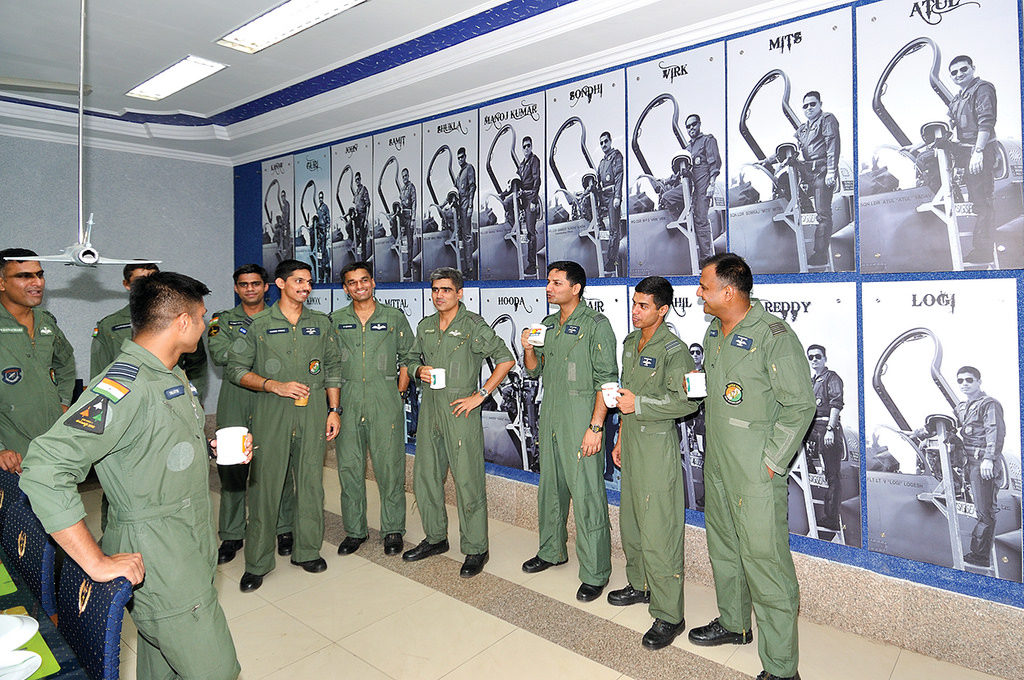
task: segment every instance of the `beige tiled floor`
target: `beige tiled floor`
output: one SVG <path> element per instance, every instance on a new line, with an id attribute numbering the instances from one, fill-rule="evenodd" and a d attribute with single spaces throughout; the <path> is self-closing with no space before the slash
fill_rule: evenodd
<path id="1" fill-rule="evenodd" d="M 282 557 L 259 591 L 243 595 L 237 588 L 243 568 L 240 558 L 218 568 L 217 588 L 236 643 L 243 680 L 309 678 L 444 680 L 534 678 L 628 680 L 627 676 L 359 556 L 337 557 L 334 546 L 325 544 L 322 553 L 330 565 L 327 572 L 313 576 L 293 567 Z M 807 680 L 919 680 L 939 678 L 962 680 L 994 680 L 991 676 L 806 621 L 801 621 L 801 676 Z M 613 608 L 603 599 L 587 604 L 576 602 L 577 564 L 570 548 L 570 563 L 533 576 L 522 573 L 520 563 L 536 552 L 536 533 L 494 520 L 490 522 L 491 559 L 485 571 L 635 631 L 635 639 L 622 639 L 621 644 L 636 644 L 652 622 L 643 606 Z M 693 646 L 682 635 L 676 646 L 752 676 L 761 670 L 756 645 L 704 648 Z M 689 626 L 704 624 L 716 615 L 714 592 L 705 587 L 687 582 L 685 607 Z M 123 631 L 121 677 L 135 680 L 135 629 L 128 616 Z M 338 485 L 335 470 L 325 469 L 326 508 L 338 513 Z M 410 495 L 407 543 L 417 543 L 424 535 Z M 98 491 L 86 494 L 90 529 L 98 530 Z M 379 514 L 375 485 L 368 481 L 369 523 L 376 528 Z M 458 523 L 454 508 L 449 508 L 453 549 L 449 556 L 458 559 Z M 625 585 L 624 563 L 614 560 L 610 589 Z M 381 549 L 367 542 L 360 551 Z"/>

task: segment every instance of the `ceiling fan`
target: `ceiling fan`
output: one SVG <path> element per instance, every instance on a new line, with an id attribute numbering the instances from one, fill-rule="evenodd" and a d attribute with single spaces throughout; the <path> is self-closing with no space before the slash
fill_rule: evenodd
<path id="1" fill-rule="evenodd" d="M 0 78 L 0 87 L 7 89 L 18 89 L 42 92 L 78 92 L 77 140 L 78 214 L 78 240 L 62 250 L 60 254 L 19 258 L 26 260 L 55 262 L 84 267 L 93 267 L 97 265 L 121 265 L 144 262 L 160 263 L 160 260 L 144 259 L 118 259 L 102 257 L 91 243 L 91 235 L 94 222 L 91 212 L 87 223 L 84 219 L 83 206 L 83 143 L 84 97 L 87 92 L 84 82 L 85 0 L 81 0 L 80 15 L 80 34 L 79 77 L 77 85 L 13 78 Z"/>

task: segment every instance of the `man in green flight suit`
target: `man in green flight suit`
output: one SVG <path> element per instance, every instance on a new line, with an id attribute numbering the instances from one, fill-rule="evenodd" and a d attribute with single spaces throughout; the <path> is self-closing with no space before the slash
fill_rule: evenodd
<path id="1" fill-rule="evenodd" d="M 48 429 L 66 410 L 71 401 L 75 379 L 73 350 L 52 314 L 40 308 L 45 288 L 44 273 L 38 261 L 18 259 L 37 256 L 34 252 L 23 248 L 8 248 L 0 252 L 0 378 L 0 469 L 15 473 L 21 473 L 21 462 L 31 440 Z"/>
<path id="2" fill-rule="evenodd" d="M 90 380 L 101 374 L 120 352 L 124 341 L 132 338 L 132 330 L 129 306 L 127 305 L 100 320 L 94 328 L 91 347 Z M 201 338 L 196 350 L 182 353 L 179 364 L 199 393 L 201 402 L 205 399 L 207 387 L 207 376 L 208 368 L 205 350 Z M 122 284 L 127 292 L 135 279 L 158 272 L 158 266 L 150 262 L 124 265 Z"/>
<path id="3" fill-rule="evenodd" d="M 251 466 L 249 481 L 249 514 L 244 541 L 245 569 L 239 585 L 242 592 L 252 592 L 262 585 L 263 577 L 275 567 L 273 552 L 274 533 L 289 465 L 294 466 L 296 491 L 293 564 L 313 574 L 325 571 L 328 565 L 320 555 L 324 529 L 323 500 L 323 466 L 326 442 L 335 439 L 340 429 L 340 352 L 329 318 L 321 312 L 307 308 L 304 303 L 313 288 L 310 264 L 287 258 L 276 267 L 275 283 L 281 291 L 280 301 L 244 322 L 229 350 L 226 376 L 237 385 L 258 392 L 252 419 L 253 438 L 260 449 Z"/>
<path id="4" fill-rule="evenodd" d="M 406 516 L 404 427 L 405 413 L 401 395 L 409 386 L 408 365 L 412 357 L 413 333 L 404 313 L 394 307 L 376 301 L 374 297 L 375 285 L 370 264 L 366 262 L 354 262 L 345 266 L 341 273 L 344 289 L 353 302 L 330 316 L 337 335 L 341 354 L 342 402 L 349 405 L 342 415 L 342 429 L 346 434 L 337 444 L 338 471 L 341 490 L 341 509 L 346 536 L 339 546 L 338 553 L 344 555 L 354 553 L 367 538 L 365 471 L 367 451 L 371 457 L 381 501 L 381 532 L 384 536 L 384 552 L 394 556 L 402 550 Z"/>
<path id="5" fill-rule="evenodd" d="M 673 286 L 663 277 L 653 276 L 641 280 L 635 288 L 631 313 L 634 330 L 624 341 L 621 387 L 617 404 L 622 416 L 619 438 L 612 452 L 613 461 L 622 468 L 620 527 L 628 582 L 624 588 L 609 592 L 608 603 L 618 606 L 647 602 L 655 621 L 642 639 L 643 646 L 650 649 L 660 649 L 670 644 L 685 628 L 683 605 L 685 498 L 679 453 L 680 441 L 675 421 L 696 411 L 699 404 L 686 398 L 685 376 L 696 367 L 687 347 L 663 322 L 673 300 Z"/>
<path id="6" fill-rule="evenodd" d="M 720 616 L 705 626 L 692 629 L 687 637 L 696 645 L 745 644 L 751 642 L 751 605 L 756 613 L 759 633 L 758 648 L 763 668 L 758 680 L 784 680 L 798 677 L 797 617 L 800 592 L 790 551 L 787 517 L 788 470 L 815 413 L 815 399 L 801 344 L 787 323 L 766 311 L 760 301 L 751 298 L 752 276 L 747 262 L 733 253 L 722 253 L 703 262 L 697 294 L 704 301 L 704 312 L 714 317 L 704 338 L 707 396 L 705 400 L 707 443 L 704 468 L 707 538 Z"/>
<path id="7" fill-rule="evenodd" d="M 130 304 L 134 335 L 104 375 L 92 380 L 88 388 L 63 419 L 33 441 L 24 460 L 21 484 L 43 526 L 91 578 L 102 583 L 123 575 L 136 587 L 129 610 L 138 629 L 137 674 L 139 678 L 200 678 L 226 680 L 236 678 L 240 670 L 231 636 L 214 587 L 216 539 L 212 530 L 212 511 L 208 483 L 208 446 L 203 433 L 204 413 L 193 387 L 177 364 L 181 353 L 194 350 L 205 329 L 203 296 L 210 292 L 202 282 L 180 274 L 165 271 L 137 281 L 131 289 Z M 94 465 L 109 502 L 109 521 L 99 546 L 84 523 L 85 511 L 77 487 Z"/>
<path id="8" fill-rule="evenodd" d="M 539 432 L 540 479 L 538 491 L 539 551 L 522 565 L 523 572 L 536 573 L 567 562 L 567 522 L 570 500 L 573 504 L 576 527 L 576 546 L 581 584 L 576 596 L 579 601 L 590 602 L 600 596 L 611 574 L 610 549 L 610 529 L 604 473 L 603 432 L 607 409 L 601 393 L 601 384 L 617 381 L 616 338 L 606 316 L 592 310 L 582 299 L 587 280 L 583 267 L 574 261 L 559 261 L 548 265 L 547 301 L 560 309 L 542 321 L 547 328 L 543 346 L 535 347 L 528 342 L 528 329 L 523 332 L 524 364 L 530 376 L 542 375 L 545 392 L 559 397 L 543 399 L 541 406 Z"/>
<path id="9" fill-rule="evenodd" d="M 463 277 L 458 269 L 443 267 L 431 272 L 431 296 L 437 312 L 423 319 L 418 326 L 409 369 L 427 388 L 423 390 L 417 434 L 414 468 L 414 492 L 426 537 L 421 543 L 403 554 L 403 561 L 415 561 L 450 550 L 447 537 L 448 521 L 444 500 L 444 480 L 450 467 L 455 485 L 460 525 L 460 547 L 466 557 L 459 576 L 467 578 L 480 574 L 488 558 L 487 513 L 481 404 L 506 376 L 515 363 L 510 350 L 481 316 L 469 311 L 461 301 L 463 294 Z M 488 357 L 495 363 L 494 370 L 482 388 L 477 389 L 482 363 Z M 444 371 L 443 387 L 431 374 L 436 368 Z"/>
<path id="10" fill-rule="evenodd" d="M 238 268 L 233 275 L 235 292 L 242 302 L 234 308 L 213 314 L 208 331 L 208 346 L 213 364 L 226 367 L 230 345 L 240 336 L 239 329 L 245 321 L 265 309 L 265 295 L 268 289 L 268 276 L 264 268 L 257 264 L 246 264 Z M 216 466 L 221 485 L 219 513 L 219 536 L 222 542 L 218 551 L 218 564 L 230 562 L 243 545 L 246 515 L 246 490 L 249 468 L 246 464 Z M 216 413 L 217 429 L 236 426 L 250 428 L 257 393 L 236 385 L 225 379 L 221 384 Z M 290 555 L 292 551 L 295 496 L 294 472 L 290 467 L 283 492 L 277 525 L 278 552 L 282 555 Z"/>

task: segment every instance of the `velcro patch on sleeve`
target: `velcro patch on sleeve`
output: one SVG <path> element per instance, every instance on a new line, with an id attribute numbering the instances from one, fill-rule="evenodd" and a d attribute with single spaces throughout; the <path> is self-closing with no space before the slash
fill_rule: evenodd
<path id="1" fill-rule="evenodd" d="M 782 322 L 774 322 L 769 324 L 769 328 L 773 335 L 780 335 L 786 333 L 787 329 L 786 325 Z"/>
<path id="2" fill-rule="evenodd" d="M 103 396 L 97 396 L 83 408 L 76 411 L 65 420 L 64 424 L 72 428 L 91 433 L 98 434 L 103 434 L 109 406 L 109 400 Z"/>

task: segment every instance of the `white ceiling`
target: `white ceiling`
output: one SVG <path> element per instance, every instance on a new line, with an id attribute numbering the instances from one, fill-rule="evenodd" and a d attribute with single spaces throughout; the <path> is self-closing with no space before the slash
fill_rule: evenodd
<path id="1" fill-rule="evenodd" d="M 468 37 L 450 26 L 463 19 L 483 25 L 506 0 L 372 0 L 252 56 L 214 44 L 220 36 L 277 4 L 277 0 L 174 0 L 87 0 L 85 81 L 93 88 L 85 103 L 87 110 L 110 115 L 86 117 L 86 140 L 91 145 L 227 164 L 246 162 L 423 118 L 833 5 L 835 0 L 575 0 L 489 33 Z M 78 0 L 1 0 L 0 5 L 0 76 L 57 81 L 78 82 Z M 0 133 L 73 143 L 76 123 L 74 96 L 0 91 L 0 111 Z M 127 97 L 123 93 L 189 53 L 228 64 L 229 68 L 162 101 L 154 103 Z M 390 68 L 335 88 L 304 81 L 340 68 L 364 58 Z M 389 48 L 407 49 L 411 40 L 437 32 L 463 41 L 402 64 L 390 58 Z M 160 122 L 160 115 L 181 113 L 201 117 L 200 125 L 170 125 Z M 269 95 L 272 101 L 257 115 L 246 115 L 239 107 Z M 549 1 L 515 3 L 524 8 L 556 4 Z M 280 90 L 294 85 L 299 96 Z M 26 101 L 65 107 L 27 105 Z"/>

